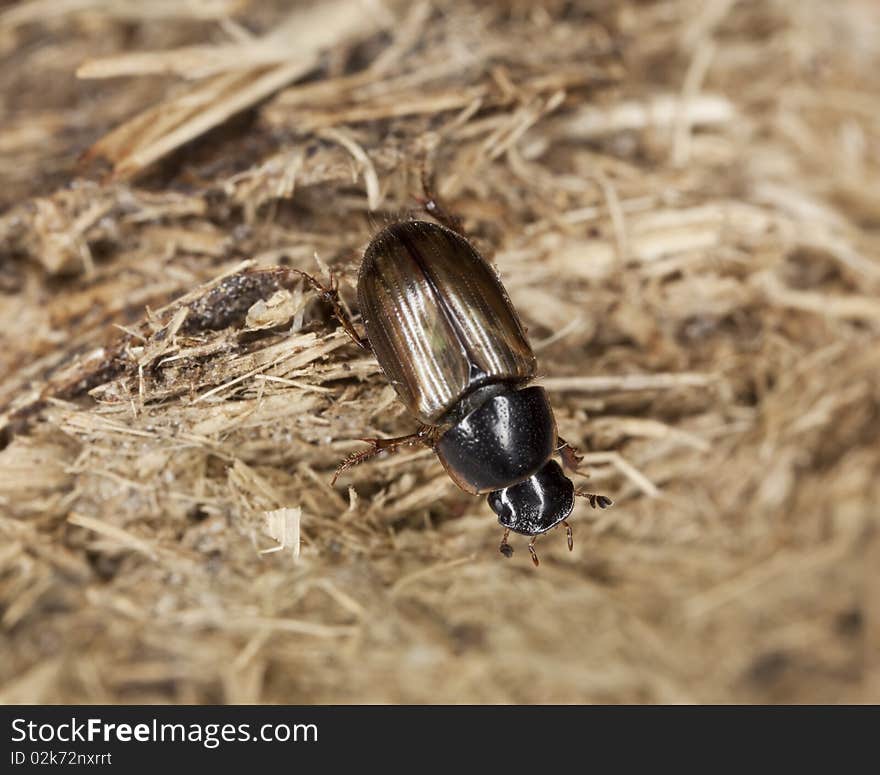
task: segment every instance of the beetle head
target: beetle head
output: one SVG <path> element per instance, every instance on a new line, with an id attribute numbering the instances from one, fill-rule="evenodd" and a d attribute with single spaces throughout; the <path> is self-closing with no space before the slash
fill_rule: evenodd
<path id="1" fill-rule="evenodd" d="M 538 472 L 527 479 L 515 485 L 491 492 L 488 497 L 488 503 L 498 516 L 499 523 L 504 527 L 524 535 L 536 535 L 545 532 L 566 519 L 573 509 L 574 501 L 574 486 L 555 461 L 550 460 Z"/>

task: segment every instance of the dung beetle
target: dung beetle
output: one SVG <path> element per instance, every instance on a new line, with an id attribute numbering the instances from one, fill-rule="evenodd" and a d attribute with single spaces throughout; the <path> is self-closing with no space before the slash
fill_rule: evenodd
<path id="1" fill-rule="evenodd" d="M 415 434 L 391 439 L 361 439 L 371 446 L 346 458 L 335 471 L 333 483 L 343 470 L 382 451 L 419 443 L 432 448 L 452 480 L 464 491 L 476 495 L 488 494 L 488 502 L 505 531 L 499 549 L 508 558 L 514 553 L 507 539 L 510 531 L 532 537 L 528 547 L 535 565 L 539 565 L 534 546 L 537 536 L 560 524 L 566 528 L 569 549 L 573 547 L 571 527 L 565 522 L 573 508 L 575 494 L 588 498 L 593 508 L 612 505 L 607 497 L 577 490 L 552 456 L 559 451 L 564 467 L 575 471 L 581 456 L 557 434 L 556 422 L 544 388 L 529 384 L 537 375 L 536 359 L 518 316 L 495 271 L 457 229 L 454 219 L 442 219 L 447 225 L 418 220 L 400 221 L 383 228 L 367 246 L 358 276 L 357 297 L 367 339 L 360 335 L 342 308 L 334 284 L 328 289 L 308 275 L 303 275 L 329 301 L 350 337 L 361 347 L 372 350 L 384 374 L 411 415 L 421 423 Z"/>

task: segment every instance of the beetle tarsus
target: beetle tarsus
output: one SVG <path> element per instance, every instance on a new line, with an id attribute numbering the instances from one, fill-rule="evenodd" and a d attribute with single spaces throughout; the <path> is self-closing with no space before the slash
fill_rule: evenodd
<path id="1" fill-rule="evenodd" d="M 563 520 L 562 525 L 565 526 L 567 543 L 569 551 L 573 551 L 573 531 L 571 526 L 566 522 L 568 521 Z"/>
<path id="2" fill-rule="evenodd" d="M 510 531 L 508 527 L 504 532 L 499 548 L 500 553 L 507 558 L 511 558 L 514 552 L 513 548 L 508 542 L 508 536 Z"/>
<path id="3" fill-rule="evenodd" d="M 537 567 L 539 566 L 540 562 L 534 546 L 537 536 L 533 536 L 531 540 L 528 545 L 528 548 L 534 565 Z"/>
<path id="4" fill-rule="evenodd" d="M 351 454 L 344 459 L 337 467 L 330 481 L 331 487 L 335 485 L 338 478 L 345 470 L 377 454 L 381 450 L 374 448 L 366 450 L 362 450 Z"/>
<path id="5" fill-rule="evenodd" d="M 574 493 L 577 496 L 586 498 L 589 502 L 592 508 L 604 509 L 613 505 L 613 501 L 609 497 L 576 489 Z"/>
<path id="6" fill-rule="evenodd" d="M 440 199 L 435 193 L 432 178 L 425 165 L 421 171 L 421 183 L 423 191 L 423 196 L 416 199 L 425 211 L 443 225 L 467 239 L 460 219 L 456 216 L 442 204 Z"/>
<path id="7" fill-rule="evenodd" d="M 329 285 L 325 285 L 315 277 L 299 269 L 291 268 L 290 271 L 300 276 L 313 288 L 323 301 L 331 306 L 333 313 L 351 340 L 362 349 L 369 351 L 370 347 L 366 339 L 358 333 L 350 317 L 343 307 L 339 297 L 337 281 L 335 276 L 331 271 Z"/>
<path id="8" fill-rule="evenodd" d="M 394 451 L 402 446 L 414 445 L 420 443 L 432 447 L 433 428 L 429 426 L 423 426 L 415 433 L 404 436 L 385 439 L 381 438 L 363 438 L 358 440 L 371 444 L 370 448 L 358 451 L 351 454 L 342 461 L 336 469 L 330 483 L 333 487 L 339 477 L 345 470 L 385 451 Z"/>
<path id="9" fill-rule="evenodd" d="M 578 473 L 579 466 L 583 459 L 583 455 L 578 448 L 569 443 L 561 437 L 557 437 L 560 445 L 557 450 L 559 453 L 563 466 L 563 468 L 573 473 Z"/>

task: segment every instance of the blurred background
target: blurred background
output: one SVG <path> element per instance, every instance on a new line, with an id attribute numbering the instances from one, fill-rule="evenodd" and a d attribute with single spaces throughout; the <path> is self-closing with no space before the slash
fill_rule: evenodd
<path id="1" fill-rule="evenodd" d="M 880 294 L 880 6 L 872 0 L 601 0 L 573 2 L 154 0 L 28 0 L 0 5 L 0 545 L 0 701 L 7 703 L 630 703 L 877 702 L 880 698 Z M 287 268 L 334 275 L 355 314 L 354 283 L 363 248 L 381 225 L 418 214 L 423 172 L 499 271 L 528 329 L 563 437 L 585 450 L 583 485 L 615 499 L 607 512 L 576 505 L 573 553 L 557 530 L 538 541 L 541 567 L 533 568 L 523 540 L 510 561 L 497 553 L 501 530 L 485 502 L 458 491 L 429 451 L 412 449 L 362 464 L 329 486 L 332 469 L 367 436 L 402 435 L 415 428 L 371 357 L 352 346 L 320 301 Z"/>

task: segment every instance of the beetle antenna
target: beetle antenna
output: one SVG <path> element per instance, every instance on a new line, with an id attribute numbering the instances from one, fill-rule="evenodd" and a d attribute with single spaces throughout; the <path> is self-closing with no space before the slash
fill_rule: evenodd
<path id="1" fill-rule="evenodd" d="M 512 546 L 508 542 L 508 537 L 510 530 L 508 527 L 504 532 L 499 548 L 500 553 L 507 558 L 512 557 L 514 551 Z"/>
<path id="2" fill-rule="evenodd" d="M 604 509 L 614 504 L 613 501 L 608 497 L 603 495 L 592 493 L 577 489 L 573 492 L 577 496 L 586 498 L 589 502 L 592 508 L 597 508 Z"/>

